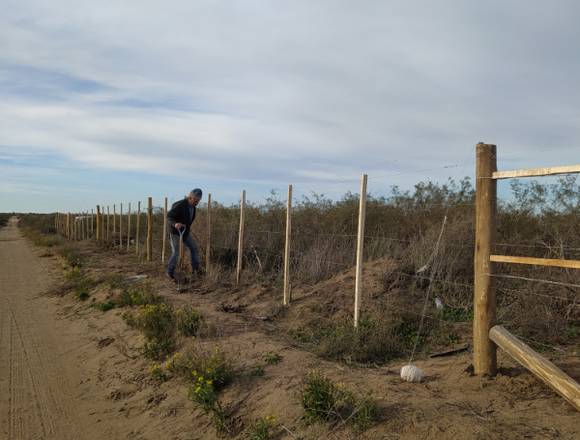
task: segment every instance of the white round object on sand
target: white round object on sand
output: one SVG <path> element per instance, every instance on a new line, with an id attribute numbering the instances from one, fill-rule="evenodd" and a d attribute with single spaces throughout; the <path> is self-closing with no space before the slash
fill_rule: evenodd
<path id="1" fill-rule="evenodd" d="M 423 372 L 420 368 L 413 365 L 406 365 L 401 368 L 401 372 L 400 374 L 402 379 L 408 382 L 421 382 L 424 376 Z"/>

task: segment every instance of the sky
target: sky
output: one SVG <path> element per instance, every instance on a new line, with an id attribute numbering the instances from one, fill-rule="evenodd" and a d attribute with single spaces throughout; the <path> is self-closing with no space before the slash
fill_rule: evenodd
<path id="1" fill-rule="evenodd" d="M 266 1 L 174 0 L 157 1 L 1 0 L 0 29 L 0 211 L 40 212 L 89 210 L 99 204 L 136 202 L 152 195 L 157 205 L 165 195 L 175 201 L 195 186 L 212 193 L 213 200 L 235 204 L 244 188 L 250 201 L 259 202 L 274 188 L 284 200 L 287 185 L 292 182 L 296 196 L 317 192 L 336 198 L 347 191 L 358 192 L 360 173 L 369 174 L 369 192 L 379 195 L 395 184 L 406 190 L 419 181 L 473 176 L 475 145 L 480 141 L 497 144 L 499 169 L 577 164 L 580 150 L 580 3 L 573 1 L 373 1 L 320 0 Z"/>

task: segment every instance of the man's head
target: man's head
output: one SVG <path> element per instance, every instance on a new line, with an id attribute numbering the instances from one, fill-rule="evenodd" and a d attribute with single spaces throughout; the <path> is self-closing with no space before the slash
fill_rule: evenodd
<path id="1" fill-rule="evenodd" d="M 188 193 L 187 198 L 188 201 L 191 206 L 197 206 L 202 197 L 202 190 L 198 188 L 195 188 Z"/>

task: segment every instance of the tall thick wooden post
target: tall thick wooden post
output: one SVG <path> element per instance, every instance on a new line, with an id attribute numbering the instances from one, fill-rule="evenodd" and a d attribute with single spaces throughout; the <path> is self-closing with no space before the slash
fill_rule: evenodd
<path id="1" fill-rule="evenodd" d="M 495 375 L 497 366 L 496 347 L 489 337 L 489 331 L 495 323 L 496 309 L 495 291 L 493 277 L 493 264 L 490 260 L 496 232 L 496 212 L 497 182 L 492 177 L 492 173 L 497 170 L 496 145 L 479 143 L 476 147 L 476 199 L 474 277 L 474 313 L 473 362 L 475 375 Z"/>
<path id="2" fill-rule="evenodd" d="M 148 262 L 152 261 L 152 240 L 153 236 L 152 229 L 152 216 L 153 210 L 152 197 L 148 197 L 147 220 L 147 260 Z"/>
<path id="3" fill-rule="evenodd" d="M 244 231 L 245 210 L 246 194 L 245 189 L 242 192 L 240 204 L 240 222 L 239 227 L 238 248 L 237 261 L 236 280 L 236 284 L 239 284 L 241 278 L 243 255 Z"/>
<path id="4" fill-rule="evenodd" d="M 70 212 L 68 212 L 66 218 L 66 238 L 69 239 L 71 238 L 71 219 Z"/>
<path id="5" fill-rule="evenodd" d="M 291 298 L 290 293 L 290 276 L 289 272 L 290 262 L 290 256 L 291 224 L 292 198 L 292 193 L 293 189 L 292 185 L 288 185 L 288 190 L 287 202 L 286 225 L 285 241 L 284 264 L 284 276 L 283 305 L 288 306 L 290 303 Z"/>
<path id="6" fill-rule="evenodd" d="M 208 275 L 210 271 L 211 257 L 211 204 L 212 202 L 211 197 L 211 193 L 208 193 L 207 212 L 207 231 L 206 254 L 206 272 Z"/>
<path id="7" fill-rule="evenodd" d="M 136 255 L 139 255 L 140 243 L 140 229 L 141 207 L 141 203 L 142 202 L 138 201 L 137 211 L 136 224 L 136 236 L 135 240 L 136 244 L 135 249 Z"/>
<path id="8" fill-rule="evenodd" d="M 355 294 L 354 309 L 354 328 L 358 327 L 361 303 L 362 283 L 362 273 L 364 261 L 364 237 L 365 231 L 366 211 L 367 189 L 367 175 L 363 174 L 361 178 L 361 183 L 359 201 L 358 230 L 357 237 L 356 260 Z"/>
<path id="9" fill-rule="evenodd" d="M 101 220 L 100 209 L 100 205 L 97 205 L 96 208 L 96 240 L 99 241 L 102 239 L 101 234 Z"/>
<path id="10" fill-rule="evenodd" d="M 166 244 L 167 230 L 167 220 L 168 204 L 168 200 L 166 196 L 164 199 L 163 224 L 163 228 L 162 247 L 162 252 L 161 259 L 162 263 L 165 263 Z"/>

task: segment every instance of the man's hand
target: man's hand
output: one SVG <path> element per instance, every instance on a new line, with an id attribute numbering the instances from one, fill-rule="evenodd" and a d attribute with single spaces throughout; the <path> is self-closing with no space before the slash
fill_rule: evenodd
<path id="1" fill-rule="evenodd" d="M 185 226 L 184 224 L 180 223 L 175 223 L 174 227 L 178 230 L 178 231 L 184 228 Z"/>

